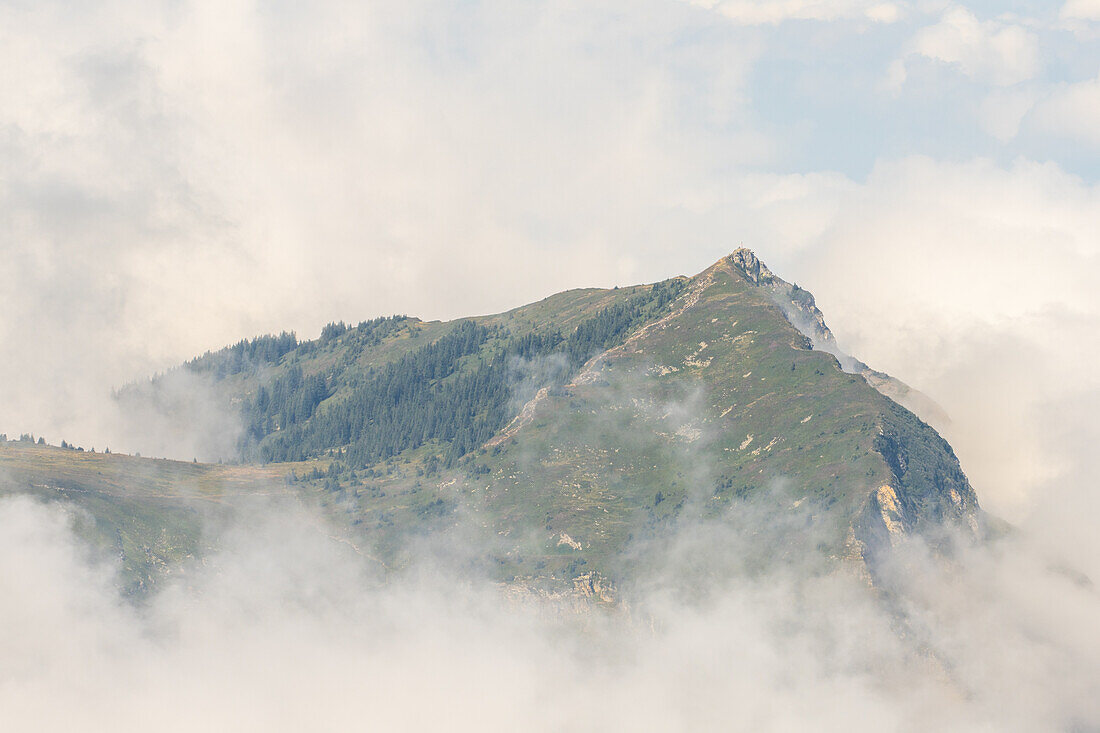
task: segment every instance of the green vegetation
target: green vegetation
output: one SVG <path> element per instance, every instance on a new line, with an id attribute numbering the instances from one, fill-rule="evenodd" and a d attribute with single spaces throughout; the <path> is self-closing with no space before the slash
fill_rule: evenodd
<path id="1" fill-rule="evenodd" d="M 166 572 L 178 568 L 212 547 L 203 524 L 228 517 L 234 503 L 253 496 L 290 495 L 293 490 L 284 480 L 285 466 L 225 466 L 72 450 L 27 441 L 0 442 L 0 496 L 22 494 L 44 501 L 64 503 L 77 509 L 72 516 L 76 532 L 105 560 L 121 560 L 120 584 L 128 593 L 141 594 L 153 588 Z"/>
<path id="2" fill-rule="evenodd" d="M 159 568 L 203 549 L 195 533 L 198 506 L 228 507 L 231 496 L 271 493 L 310 497 L 371 558 L 392 569 L 408 561 L 412 547 L 456 529 L 472 552 L 465 561 L 501 579 L 565 581 L 592 570 L 622 585 L 658 567 L 677 528 L 738 526 L 753 539 L 730 559 L 756 567 L 810 554 L 826 569 L 843 558 L 873 559 L 866 545 L 889 543 L 891 526 L 924 532 L 950 522 L 970 526 L 981 518 L 973 492 L 949 445 L 917 417 L 879 393 L 863 377 L 843 372 L 833 355 L 818 351 L 786 320 L 773 295 L 778 279 L 759 286 L 729 257 L 697 277 L 623 289 L 569 291 L 503 314 L 442 323 L 399 316 L 325 327 L 320 338 L 287 348 L 293 335 L 250 340 L 190 363 L 228 410 L 240 410 L 244 431 L 240 456 L 253 464 L 218 467 L 38 447 L 29 433 L 21 443 L 0 443 L 0 473 L 9 489 L 72 502 L 88 509 L 101 545 L 124 556 L 144 588 Z M 899 522 L 885 523 L 877 494 L 885 486 L 896 499 Z M 174 403 L 156 399 L 159 379 L 144 387 L 156 405 Z M 809 292 L 792 287 L 794 301 L 813 302 Z"/>
<path id="3" fill-rule="evenodd" d="M 298 461 L 339 448 L 344 460 L 356 468 L 370 465 L 433 441 L 443 446 L 446 466 L 487 442 L 511 417 L 515 363 L 546 358 L 559 353 L 567 359 L 567 368 L 545 376 L 548 382 L 536 386 L 560 385 L 592 356 L 620 342 L 630 330 L 664 312 L 682 287 L 680 280 L 660 283 L 596 312 L 564 337 L 558 329 L 510 335 L 497 326 L 487 327 L 472 321 L 461 321 L 437 340 L 408 353 L 378 369 L 368 369 L 349 394 L 318 411 L 318 407 L 334 392 L 335 375 L 326 379 L 322 373 L 305 376 L 299 365 L 292 366 L 269 386 L 261 385 L 241 409 L 246 429 L 244 449 L 266 461 Z M 347 329 L 331 323 L 322 335 L 322 343 L 341 337 Z"/>
<path id="4" fill-rule="evenodd" d="M 288 416 L 283 430 L 262 445 L 261 454 L 265 461 L 301 460 L 334 447 L 351 445 L 347 458 L 356 465 L 372 464 L 437 438 L 450 442 L 469 434 L 477 427 L 472 423 L 495 402 L 500 402 L 501 383 L 480 379 L 443 380 L 455 374 L 462 358 L 476 353 L 490 336 L 489 329 L 467 321 L 434 343 L 426 345 L 383 368 L 345 398 L 311 419 L 312 407 L 321 401 L 312 396 L 305 402 L 310 409 Z M 257 400 L 244 409 L 256 410 L 262 406 Z M 269 401 L 268 408 L 280 406 Z M 302 384 L 303 390 L 313 386 Z M 291 392 L 291 399 L 299 399 Z"/>
<path id="5" fill-rule="evenodd" d="M 298 347 L 298 341 L 294 333 L 283 332 L 278 335 L 265 335 L 249 340 L 242 340 L 232 346 L 213 352 L 209 352 L 186 363 L 184 367 L 197 372 L 210 372 L 220 379 L 243 372 L 255 370 L 265 365 L 275 364 L 287 353 Z"/>

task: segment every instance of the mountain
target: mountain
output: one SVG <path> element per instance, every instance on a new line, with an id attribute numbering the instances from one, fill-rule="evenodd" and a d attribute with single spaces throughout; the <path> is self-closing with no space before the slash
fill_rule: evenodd
<path id="1" fill-rule="evenodd" d="M 203 527 L 255 496 L 305 496 L 333 519 L 351 545 L 387 568 L 399 568 L 443 537 L 469 554 L 459 559 L 504 580 L 537 587 L 575 586 L 601 598 L 659 568 L 674 538 L 705 528 L 741 525 L 757 539 L 736 558 L 746 568 L 809 558 L 823 572 L 854 566 L 874 582 L 876 568 L 893 545 L 917 534 L 940 550 L 959 537 L 978 539 L 988 523 L 950 445 L 897 399 L 920 395 L 840 351 L 810 293 L 777 277 L 749 250 L 741 248 L 697 275 L 643 286 L 568 291 L 503 314 L 430 323 L 403 316 L 327 326 L 318 340 L 299 342 L 294 334 L 261 337 L 206 354 L 164 375 L 119 391 L 118 400 L 131 414 L 184 422 L 196 431 L 215 433 L 193 416 L 211 414 L 235 428 L 218 439 L 232 465 L 209 465 L 80 452 L 24 443 L 0 443 L 0 485 L 79 506 L 86 537 L 123 560 L 130 589 L 138 592 L 218 543 Z M 194 410 L 192 404 L 200 392 L 216 409 Z"/>

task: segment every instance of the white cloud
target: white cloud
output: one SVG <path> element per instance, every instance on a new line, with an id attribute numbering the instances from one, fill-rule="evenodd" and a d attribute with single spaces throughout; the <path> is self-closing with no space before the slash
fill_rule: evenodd
<path id="1" fill-rule="evenodd" d="M 962 73 L 976 80 L 1000 86 L 1009 86 L 1035 77 L 1040 68 L 1041 62 L 1037 35 L 1023 26 L 993 20 L 981 22 L 968 8 L 954 7 L 946 10 L 937 23 L 920 29 L 909 43 L 908 53 L 957 66 Z"/>
<path id="2" fill-rule="evenodd" d="M 1047 97 L 1037 104 L 1028 121 L 1040 132 L 1070 139 L 1095 149 L 1100 149 L 1100 77 L 1093 79 L 1074 83 L 1058 85 Z"/>
<path id="3" fill-rule="evenodd" d="M 903 11 L 899 4 L 877 0 L 687 0 L 693 4 L 714 10 L 735 22 L 750 25 L 775 24 L 791 20 L 807 20 L 830 21 L 845 19 L 867 19 L 875 22 L 892 23 L 900 19 Z"/>
<path id="4" fill-rule="evenodd" d="M 1035 103 L 1038 94 L 1036 90 L 1023 88 L 995 89 L 983 99 L 978 109 L 979 121 L 985 131 L 1002 143 L 1012 140 L 1018 134 L 1023 120 Z"/>
<path id="5" fill-rule="evenodd" d="M 1060 13 L 1060 17 L 1064 19 L 1100 20 L 1100 0 L 1068 0 L 1062 7 Z"/>

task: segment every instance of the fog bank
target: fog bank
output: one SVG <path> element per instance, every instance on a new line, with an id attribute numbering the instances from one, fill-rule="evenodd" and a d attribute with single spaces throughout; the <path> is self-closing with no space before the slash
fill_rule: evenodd
<path id="1" fill-rule="evenodd" d="M 736 524 L 717 523 L 683 532 L 666 567 L 630 599 L 629 610 L 574 615 L 551 598 L 505 594 L 493 583 L 421 562 L 387 583 L 347 545 L 329 539 L 306 508 L 272 507 L 229 529 L 220 552 L 176 578 L 146 604 L 135 606 L 116 595 L 111 566 L 94 562 L 72 534 L 66 509 L 11 497 L 0 502 L 0 717 L 5 730 L 330 730 L 334 729 L 583 730 L 1064 730 L 1100 725 L 1100 707 L 1093 694 L 1100 669 L 1100 637 L 1093 622 L 1100 608 L 1096 592 L 1052 571 L 1021 546 L 975 551 L 947 574 L 914 546 L 903 552 L 893 605 L 872 594 L 856 575 L 803 576 L 796 565 L 761 575 L 715 574 L 706 588 L 686 589 L 684 578 L 748 541 Z"/>

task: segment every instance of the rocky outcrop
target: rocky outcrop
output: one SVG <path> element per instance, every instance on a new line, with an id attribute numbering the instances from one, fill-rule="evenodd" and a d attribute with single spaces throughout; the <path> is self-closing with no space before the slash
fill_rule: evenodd
<path id="1" fill-rule="evenodd" d="M 971 543 L 981 541 L 987 536 L 985 515 L 980 508 L 976 495 L 960 466 L 950 445 L 929 426 L 900 406 L 894 405 L 876 438 L 875 448 L 890 469 L 891 481 L 871 491 L 852 527 L 852 538 L 873 578 L 877 568 L 892 550 L 912 537 L 918 537 L 935 551 L 949 551 L 956 542 Z"/>
<path id="2" fill-rule="evenodd" d="M 750 281 L 757 285 L 768 283 L 778 279 L 757 256 L 753 251 L 747 248 L 739 248 L 728 257 L 727 261 L 736 268 Z"/>

